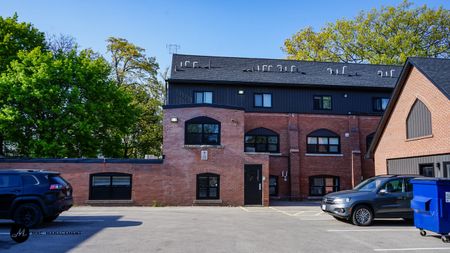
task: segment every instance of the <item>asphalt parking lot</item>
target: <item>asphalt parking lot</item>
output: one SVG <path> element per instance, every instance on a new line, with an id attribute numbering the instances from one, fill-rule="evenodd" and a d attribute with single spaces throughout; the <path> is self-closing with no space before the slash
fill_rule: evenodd
<path id="1" fill-rule="evenodd" d="M 248 207 L 80 207 L 76 207 L 65 213 L 54 222 L 33 230 L 28 240 L 21 244 L 14 243 L 9 237 L 10 221 L 0 220 L 0 252 L 81 252 L 85 253 L 92 252 L 254 252 L 405 252 L 450 252 L 450 244 L 443 244 L 439 237 L 429 236 L 421 237 L 413 225 L 400 220 L 377 220 L 372 227 L 358 227 L 339 221 L 322 212 L 318 206 L 299 205 L 297 206 Z"/>

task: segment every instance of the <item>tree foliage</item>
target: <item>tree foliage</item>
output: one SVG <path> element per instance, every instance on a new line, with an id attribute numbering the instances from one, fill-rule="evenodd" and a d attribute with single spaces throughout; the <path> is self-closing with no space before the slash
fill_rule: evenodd
<path id="1" fill-rule="evenodd" d="M 117 83 L 129 92 L 133 97 L 133 105 L 139 110 L 138 121 L 129 128 L 128 135 L 123 137 L 123 157 L 141 158 L 148 154 L 161 155 L 162 133 L 162 121 L 163 85 L 157 78 L 158 65 L 155 58 L 147 56 L 144 49 L 137 46 L 122 38 L 116 38 L 112 37 L 107 40 L 108 43 L 107 48 L 111 56 L 112 75 Z"/>
<path id="2" fill-rule="evenodd" d="M 329 23 L 317 33 L 310 27 L 303 29 L 285 41 L 283 50 L 288 54 L 288 58 L 300 60 L 331 61 L 382 64 L 403 64 L 407 57 L 414 56 L 450 58 L 450 11 L 443 8 L 431 9 L 425 5 L 414 9 L 411 2 L 406 1 L 395 7 L 384 7 L 367 12 L 362 12 L 353 20 L 340 19 L 333 23 Z"/>
<path id="3" fill-rule="evenodd" d="M 16 13 L 13 17 L 4 18 L 0 16 L 0 73 L 4 71 L 12 60 L 17 59 L 17 53 L 22 50 L 31 50 L 38 46 L 45 47 L 45 35 L 33 26 L 32 24 L 23 22 L 18 22 L 18 17 Z"/>
<path id="4" fill-rule="evenodd" d="M 35 157 L 96 157 L 100 154 L 111 156 L 116 156 L 121 144 L 121 138 L 136 119 L 135 109 L 131 105 L 132 100 L 128 93 L 109 79 L 110 69 L 108 62 L 94 53 L 90 50 L 84 50 L 79 53 L 73 50 L 65 54 L 54 54 L 38 47 L 28 52 L 24 51 L 19 52 L 16 60 L 12 61 L 7 71 L 0 76 L 0 128 L 3 132 L 5 139 L 9 141 L 11 146 L 17 147 L 16 155 Z"/>

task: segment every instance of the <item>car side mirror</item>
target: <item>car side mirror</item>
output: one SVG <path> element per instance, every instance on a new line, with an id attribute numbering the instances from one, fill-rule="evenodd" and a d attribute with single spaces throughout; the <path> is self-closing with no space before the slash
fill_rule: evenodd
<path id="1" fill-rule="evenodd" d="M 384 195 L 388 193 L 389 192 L 385 189 L 381 189 L 379 192 L 380 195 Z"/>

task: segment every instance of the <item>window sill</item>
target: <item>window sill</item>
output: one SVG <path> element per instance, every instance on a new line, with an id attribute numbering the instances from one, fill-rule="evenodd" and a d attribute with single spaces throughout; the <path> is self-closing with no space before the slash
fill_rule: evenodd
<path id="1" fill-rule="evenodd" d="M 305 153 L 305 156 L 312 156 L 327 157 L 343 157 L 343 156 L 342 152 L 341 154 L 334 154 L 322 153 L 324 154 L 320 153 Z"/>
<path id="2" fill-rule="evenodd" d="M 184 145 L 184 148 L 188 149 L 195 148 L 213 148 L 222 149 L 225 147 L 222 145 Z"/>
<path id="3" fill-rule="evenodd" d="M 197 199 L 193 201 L 193 204 L 222 204 L 222 200 L 220 199 Z"/>
<path id="4" fill-rule="evenodd" d="M 408 139 L 405 140 L 406 142 L 419 140 L 424 139 L 432 138 L 433 137 L 432 133 L 431 135 L 422 136 Z"/>
<path id="5" fill-rule="evenodd" d="M 247 155 L 264 155 L 275 156 L 279 156 L 283 155 L 281 153 L 277 153 L 263 152 L 243 152 Z"/>
<path id="6" fill-rule="evenodd" d="M 134 203 L 133 200 L 87 200 L 85 203 L 89 205 L 129 205 Z"/>

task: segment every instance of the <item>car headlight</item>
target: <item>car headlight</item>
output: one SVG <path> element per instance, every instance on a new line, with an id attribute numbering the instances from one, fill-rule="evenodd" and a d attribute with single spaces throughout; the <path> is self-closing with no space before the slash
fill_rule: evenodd
<path id="1" fill-rule="evenodd" d="M 350 202 L 351 198 L 338 198 L 334 200 L 334 203 L 339 204 L 346 203 Z"/>

